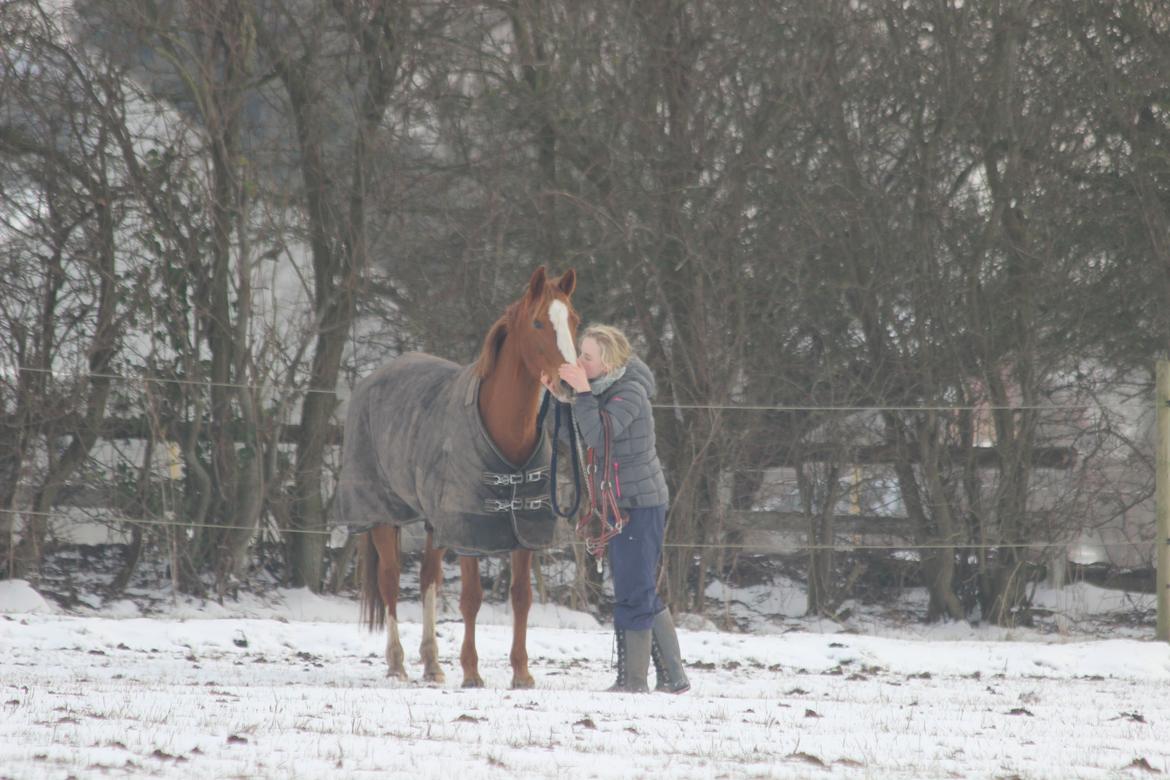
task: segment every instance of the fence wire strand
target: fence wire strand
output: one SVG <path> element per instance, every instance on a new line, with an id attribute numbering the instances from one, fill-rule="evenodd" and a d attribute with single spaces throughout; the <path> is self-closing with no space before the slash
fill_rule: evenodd
<path id="1" fill-rule="evenodd" d="M 1081 411 L 1093 408 L 1091 404 L 1001 405 L 874 405 L 849 406 L 808 404 L 698 404 L 663 401 L 652 405 L 656 410 L 683 410 L 781 412 L 871 412 L 1056 411 Z M 740 543 L 664 543 L 663 548 L 700 550 L 707 549 L 739 550 L 762 554 L 808 551 L 860 551 L 1042 549 L 1072 545 L 1073 541 L 1030 541 L 995 543 L 815 544 L 796 544 L 770 547 Z M 278 386 L 142 375 L 134 376 L 101 372 L 68 372 L 29 366 L 14 366 L 18 373 L 34 373 L 77 380 L 99 379 L 130 384 L 165 384 L 286 393 L 319 393 L 336 395 L 336 389 Z M 268 530 L 283 534 L 299 534 L 329 536 L 348 532 L 347 528 L 339 526 L 324 529 L 280 528 L 259 524 L 255 526 L 147 518 L 98 519 L 90 517 L 89 522 L 154 527 L 198 528 L 260 532 Z M 0 516 L 33 517 L 78 522 L 76 516 L 58 512 L 39 512 L 30 510 L 0 509 Z M 1155 547 L 1156 540 L 1108 542 L 1111 547 Z M 799 533 L 782 529 L 757 528 L 752 530 L 775 533 Z M 558 547 L 583 546 L 583 542 L 571 541 Z M 852 532 L 889 535 L 888 530 Z"/>
<path id="2" fill-rule="evenodd" d="M 664 410 L 759 411 L 792 412 L 882 412 L 899 411 L 904 412 L 1021 411 L 1083 411 L 1094 407 L 1090 404 L 954 405 L 885 405 L 881 404 L 853 406 L 806 404 L 701 404 L 662 401 L 651 404 L 652 408 Z M 100 379 L 131 384 L 168 384 L 271 392 L 284 394 L 313 393 L 337 395 L 337 389 L 279 386 L 151 376 L 146 375 L 130 376 L 100 372 L 62 372 L 52 369 L 27 366 L 15 366 L 17 373 L 36 373 L 76 380 Z"/>
<path id="3" fill-rule="evenodd" d="M 1024 549 L 1048 549 L 1076 544 L 1074 540 L 1056 541 L 1043 541 L 988 543 L 970 543 L 955 542 L 888 544 L 797 544 L 771 547 L 742 543 L 664 543 L 663 548 L 700 550 L 707 549 L 742 550 L 760 554 L 773 554 L 797 551 L 846 551 L 961 550 Z M 281 533 L 331 536 L 337 533 L 350 534 L 347 526 L 334 526 L 323 529 L 276 528 L 269 525 L 243 526 L 239 525 L 144 518 L 99 519 L 86 517 L 87 522 L 106 525 L 115 524 L 184 528 L 188 529 L 201 528 L 260 532 L 267 529 Z M 28 510 L 0 509 L 0 515 L 37 517 L 74 522 L 79 522 L 78 517 L 60 512 L 44 512 Z M 1139 541 L 1101 542 L 1107 547 L 1155 547 L 1157 540 Z M 583 542 L 571 540 L 563 545 L 557 545 L 548 549 L 560 549 L 571 546 L 584 546 Z M 882 535 L 893 535 L 887 531 L 864 531 L 855 533 Z M 752 529 L 767 533 L 785 533 L 784 529 Z"/>

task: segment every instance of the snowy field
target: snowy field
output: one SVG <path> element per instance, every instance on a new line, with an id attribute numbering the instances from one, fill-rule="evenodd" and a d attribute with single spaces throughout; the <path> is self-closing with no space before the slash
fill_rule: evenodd
<path id="1" fill-rule="evenodd" d="M 355 602 L 289 590 L 224 606 L 184 602 L 147 618 L 129 601 L 64 614 L 21 582 L 0 582 L 0 778 L 130 777 L 401 777 L 469 780 L 482 777 L 1065 778 L 1155 777 L 1170 772 L 1170 647 L 1141 638 L 1098 639 L 954 625 L 847 633 L 830 624 L 787 621 L 750 634 L 719 632 L 695 619 L 679 633 L 694 689 L 684 696 L 600 694 L 611 681 L 611 632 L 588 615 L 535 606 L 528 643 L 536 690 L 509 691 L 510 618 L 500 606 L 485 605 L 477 635 L 486 690 L 461 690 L 457 655 L 462 629 L 451 612 L 438 628 L 448 682 L 442 686 L 391 682 L 384 677 L 383 638 L 358 630 Z M 418 606 L 402 607 L 402 639 L 417 679 Z M 1081 602 L 1098 598 L 1082 585 Z"/>

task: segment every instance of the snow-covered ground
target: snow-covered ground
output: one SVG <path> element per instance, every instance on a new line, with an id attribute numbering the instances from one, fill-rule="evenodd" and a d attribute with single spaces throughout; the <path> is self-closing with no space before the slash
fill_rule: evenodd
<path id="1" fill-rule="evenodd" d="M 611 681 L 611 633 L 591 616 L 538 604 L 532 613 L 528 646 L 536 690 L 509 691 L 510 617 L 503 606 L 485 605 L 477 633 L 485 690 L 462 690 L 457 659 L 462 629 L 451 610 L 438 628 L 448 682 L 441 686 L 393 682 L 384 677 L 383 638 L 360 630 L 354 601 L 283 590 L 222 606 L 182 600 L 148 618 L 130 601 L 65 613 L 19 581 L 0 584 L 0 777 L 408 777 L 416 778 L 547 777 L 914 777 L 1090 778 L 1143 777 L 1170 772 L 1170 647 L 1145 638 L 1094 639 L 1068 634 L 918 624 L 855 635 L 828 623 L 774 622 L 750 633 L 719 632 L 695 618 L 679 633 L 694 689 L 684 696 L 600 694 Z M 407 602 L 401 610 L 402 639 L 417 678 L 418 606 Z M 1105 604 L 1107 593 L 1082 584 L 1078 604 Z M 751 593 L 727 594 L 728 603 L 750 601 Z"/>

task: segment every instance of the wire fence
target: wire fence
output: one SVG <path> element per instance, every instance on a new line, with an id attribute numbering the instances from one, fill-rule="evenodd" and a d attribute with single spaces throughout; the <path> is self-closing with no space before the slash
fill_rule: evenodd
<path id="1" fill-rule="evenodd" d="M 857 543 L 824 544 L 796 543 L 772 546 L 737 542 L 664 542 L 664 548 L 696 550 L 708 549 L 747 550 L 757 554 L 776 554 L 807 551 L 841 551 L 848 552 L 871 551 L 942 550 L 1048 550 L 1077 544 L 1076 538 L 1054 540 L 1039 540 L 1008 542 L 966 542 L 959 540 L 953 542 Z M 278 527 L 262 523 L 252 526 L 233 524 L 145 518 L 87 517 L 88 522 L 107 525 L 114 524 L 147 527 L 199 528 L 258 532 L 266 529 L 281 534 L 296 534 L 330 536 L 350 533 L 348 526 L 335 525 L 324 528 L 309 529 L 289 527 Z M 73 522 L 79 521 L 77 515 L 68 513 L 10 509 L 0 509 L 0 516 L 32 517 Z M 1110 541 L 1106 543 L 1109 547 L 1156 548 L 1156 539 Z M 845 532 L 840 535 L 897 535 L 886 531 Z M 798 533 L 788 529 L 755 528 L 759 531 L 783 533 Z M 572 540 L 566 546 L 584 546 L 583 542 Z"/>
<path id="2" fill-rule="evenodd" d="M 813 404 L 685 403 L 667 400 L 652 404 L 653 408 L 663 410 L 817 413 L 948 412 L 1035 411 L 1039 412 L 1080 411 L 1095 408 L 1092 404 L 1053 403 L 1004 405 L 984 404 L 901 405 L 896 404 L 838 405 Z M 718 542 L 667 542 L 663 547 L 692 550 L 713 549 L 749 551 L 758 554 L 827 551 L 856 552 L 860 551 L 961 550 L 1048 550 L 1077 543 L 1074 538 L 992 542 L 930 542 L 866 543 L 786 543 L 782 545 L 763 545 L 730 541 Z M 177 385 L 295 395 L 313 393 L 336 395 L 336 389 L 228 382 L 147 375 L 129 375 L 106 372 L 71 372 L 28 366 L 14 366 L 17 373 L 33 373 L 76 381 L 99 380 L 142 385 Z M 253 526 L 208 522 L 192 522 L 175 519 L 112 517 L 110 508 L 103 508 L 106 518 L 88 517 L 91 522 L 149 527 L 243 531 L 270 531 L 284 535 L 299 534 L 331 537 L 348 531 L 347 527 L 307 528 L 278 527 L 263 523 Z M 24 509 L 0 509 L 0 516 L 35 517 L 58 521 L 77 521 L 78 515 L 58 511 L 40 512 Z M 1109 547 L 1155 548 L 1156 540 L 1109 540 Z M 841 536 L 876 535 L 897 536 L 896 531 L 863 529 L 837 533 Z M 752 531 L 799 534 L 795 529 L 754 526 Z M 729 473 L 761 473 L 768 469 L 732 469 Z M 896 516 L 888 516 L 889 520 L 907 520 Z M 570 541 L 570 545 L 584 545 L 578 541 Z"/>
<path id="3" fill-rule="evenodd" d="M 755 404 L 747 403 L 707 404 L 687 403 L 666 400 L 651 404 L 652 408 L 667 410 L 691 410 L 824 413 L 833 412 L 871 413 L 884 412 L 965 412 L 998 411 L 1018 412 L 1031 411 L 1081 411 L 1096 408 L 1093 404 L 1056 402 L 1052 403 L 999 405 L 991 404 L 876 404 L 854 405 L 792 404 Z M 15 366 L 17 373 L 35 373 L 79 381 L 98 379 L 133 384 L 162 384 L 243 390 L 291 395 L 315 393 L 337 395 L 337 389 L 228 382 L 142 375 L 132 376 L 100 372 L 61 372 L 53 369 L 25 366 Z"/>

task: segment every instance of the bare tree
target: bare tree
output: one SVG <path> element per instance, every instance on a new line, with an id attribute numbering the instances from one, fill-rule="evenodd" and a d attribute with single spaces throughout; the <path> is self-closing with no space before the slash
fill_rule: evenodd
<path id="1" fill-rule="evenodd" d="M 98 437 L 111 393 L 111 370 L 135 297 L 122 281 L 136 279 L 135 267 L 124 262 L 117 236 L 124 213 L 111 122 L 120 108 L 109 103 L 99 84 L 120 78 L 117 68 L 68 44 L 63 25 L 67 20 L 32 3 L 12 3 L 2 9 L 5 44 L 4 114 L 0 122 L 0 152 L 5 162 L 6 237 L 13 278 L 29 283 L 5 296 L 9 321 L 5 324 L 19 362 L 10 368 L 17 381 L 12 418 L 16 424 L 6 430 L 4 446 L 10 478 L 19 478 L 32 439 L 43 437 L 45 461 L 12 562 L 16 576 L 36 577 L 44 551 L 49 517 L 61 488 L 83 467 Z M 58 385 L 53 373 L 69 364 L 81 375 Z M 5 510 L 10 510 L 16 493 L 11 482 L 5 487 Z"/>

